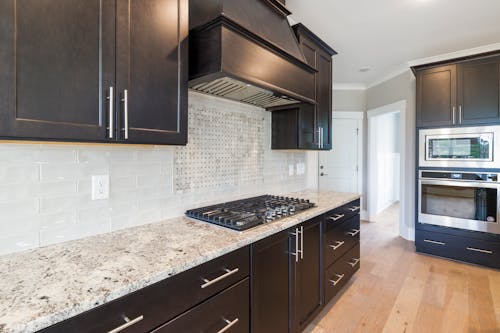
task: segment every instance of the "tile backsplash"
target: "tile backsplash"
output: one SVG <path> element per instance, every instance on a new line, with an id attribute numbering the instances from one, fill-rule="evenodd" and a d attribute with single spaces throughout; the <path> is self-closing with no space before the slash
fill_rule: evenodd
<path id="1" fill-rule="evenodd" d="M 66 144 L 0 143 L 0 254 L 38 247 L 161 220 L 182 215 L 187 208 L 258 194 L 288 192 L 306 188 L 307 176 L 306 153 L 271 151 L 271 114 L 259 108 L 190 92 L 189 111 L 189 143 L 184 147 L 107 145 Z M 93 175 L 110 175 L 110 197 L 106 200 L 91 201 L 91 179 Z"/>

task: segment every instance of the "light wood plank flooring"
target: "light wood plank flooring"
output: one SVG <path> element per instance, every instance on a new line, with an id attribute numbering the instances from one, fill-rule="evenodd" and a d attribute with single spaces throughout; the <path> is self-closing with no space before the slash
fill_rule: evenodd
<path id="1" fill-rule="evenodd" d="M 329 303 L 323 311 L 307 329 L 305 333 L 349 333 L 353 332 L 424 333 L 458 333 L 462 332 L 475 333 L 500 333 L 500 271 L 451 261 L 415 253 L 414 244 L 398 237 L 392 224 L 362 222 L 361 267 L 341 294 Z"/>

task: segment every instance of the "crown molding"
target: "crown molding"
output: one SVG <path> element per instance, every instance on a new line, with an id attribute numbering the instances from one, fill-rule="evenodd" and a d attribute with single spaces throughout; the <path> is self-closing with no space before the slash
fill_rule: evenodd
<path id="1" fill-rule="evenodd" d="M 333 90 L 366 90 L 366 86 L 365 84 L 357 83 L 336 83 L 334 82 L 332 86 Z"/>
<path id="2" fill-rule="evenodd" d="M 407 63 L 409 67 L 419 66 L 422 65 L 444 61 L 459 58 L 466 57 L 478 54 L 490 52 L 500 50 L 500 43 L 493 43 L 495 44 L 490 44 L 478 47 L 463 50 L 454 52 L 447 53 L 429 57 L 412 60 Z"/>

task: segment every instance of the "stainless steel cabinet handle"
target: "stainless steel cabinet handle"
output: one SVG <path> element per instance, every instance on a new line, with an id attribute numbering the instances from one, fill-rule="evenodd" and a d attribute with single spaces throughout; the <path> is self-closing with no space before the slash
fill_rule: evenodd
<path id="1" fill-rule="evenodd" d="M 109 123 L 108 134 L 109 138 L 113 139 L 114 121 L 114 89 L 115 88 L 111 87 L 109 89 L 109 95 L 107 99 L 108 99 L 109 103 Z"/>
<path id="2" fill-rule="evenodd" d="M 455 114 L 456 112 L 456 108 L 454 105 L 452 108 L 452 123 L 454 124 L 456 123 L 456 119 L 454 118 L 456 118 Z"/>
<path id="3" fill-rule="evenodd" d="M 238 272 L 239 270 L 239 268 L 232 269 L 234 270 L 224 269 L 224 270 L 226 273 L 212 280 L 203 279 L 203 281 L 206 282 L 202 285 L 201 286 L 202 289 L 206 288 L 222 280 Z"/>
<path id="4" fill-rule="evenodd" d="M 343 241 L 336 241 L 336 243 L 335 241 L 336 245 L 329 245 L 334 251 L 336 250 L 345 244 L 345 242 Z"/>
<path id="5" fill-rule="evenodd" d="M 303 246 L 304 240 L 304 235 L 303 226 L 301 226 L 301 232 L 300 230 L 301 238 L 301 249 L 300 251 L 301 255 L 301 259 L 305 258 L 304 257 L 304 244 Z"/>
<path id="6" fill-rule="evenodd" d="M 352 258 L 354 261 L 355 262 L 346 262 L 353 267 L 355 267 L 360 261 L 360 259 Z"/>
<path id="7" fill-rule="evenodd" d="M 355 206 L 348 208 L 351 212 L 354 212 L 360 209 L 360 206 Z"/>
<path id="8" fill-rule="evenodd" d="M 122 129 L 124 132 L 124 139 L 126 139 L 126 141 L 129 137 L 129 122 L 128 97 L 128 91 L 129 90 L 125 89 L 123 94 L 123 98 L 122 101 L 124 104 L 124 128 Z"/>
<path id="9" fill-rule="evenodd" d="M 447 244 L 443 242 L 436 241 L 425 239 L 424 238 L 424 242 L 425 242 L 438 245 L 443 245 L 443 246 Z"/>
<path id="10" fill-rule="evenodd" d="M 226 319 L 223 318 L 223 321 L 226 322 L 227 325 L 223 328 L 220 330 L 216 332 L 219 333 L 223 333 L 227 331 L 232 327 L 239 322 L 239 319 L 237 318 L 232 321 L 230 321 Z"/>
<path id="11" fill-rule="evenodd" d="M 459 124 L 463 123 L 462 122 L 462 107 L 460 104 L 459 109 Z"/>
<path id="12" fill-rule="evenodd" d="M 117 333 L 122 331 L 131 326 L 136 324 L 144 319 L 144 316 L 142 315 L 132 320 L 125 316 L 122 318 L 125 320 L 125 324 L 122 325 L 112 330 L 108 331 L 108 333 Z"/>
<path id="13" fill-rule="evenodd" d="M 360 233 L 360 230 L 356 229 L 352 229 L 352 232 L 347 232 L 346 234 L 351 236 L 353 237 Z"/>
<path id="14" fill-rule="evenodd" d="M 318 127 L 317 131 L 316 131 L 318 135 L 318 143 L 317 141 L 318 148 L 321 148 L 321 129 L 322 128 Z"/>
<path id="15" fill-rule="evenodd" d="M 299 260 L 299 241 L 298 236 L 299 238 L 299 231 L 297 227 L 295 230 L 295 233 L 291 233 L 291 235 L 295 236 L 295 253 L 293 253 L 291 254 L 295 256 L 295 261 L 298 262 Z"/>
<path id="16" fill-rule="evenodd" d="M 345 214 L 337 214 L 333 217 L 329 217 L 328 219 L 331 219 L 333 221 L 337 221 L 342 218 L 345 217 Z"/>
<path id="17" fill-rule="evenodd" d="M 325 128 L 321 127 L 321 147 L 323 150 L 324 146 L 324 129 Z"/>
<path id="18" fill-rule="evenodd" d="M 335 276 L 339 279 L 335 280 L 331 280 L 330 278 L 329 282 L 330 282 L 335 286 L 344 278 L 345 274 L 335 274 Z"/>
<path id="19" fill-rule="evenodd" d="M 487 250 L 470 247 L 465 248 L 470 251 L 478 252 L 488 254 L 493 254 L 494 252 L 490 250 Z"/>

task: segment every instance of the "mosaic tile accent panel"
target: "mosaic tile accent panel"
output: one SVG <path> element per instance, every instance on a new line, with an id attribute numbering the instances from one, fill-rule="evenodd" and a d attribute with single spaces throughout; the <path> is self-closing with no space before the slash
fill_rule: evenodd
<path id="1" fill-rule="evenodd" d="M 226 106 L 221 108 L 219 100 L 212 104 L 196 104 L 196 97 L 194 102 L 190 104 L 189 113 L 189 141 L 187 146 L 177 148 L 175 152 L 175 180 L 174 187 L 177 193 L 187 193 L 195 191 L 217 190 L 223 188 L 235 188 L 241 185 L 256 184 L 263 184 L 264 178 L 265 115 L 263 109 L 243 106 L 243 110 L 236 111 Z"/>

